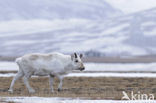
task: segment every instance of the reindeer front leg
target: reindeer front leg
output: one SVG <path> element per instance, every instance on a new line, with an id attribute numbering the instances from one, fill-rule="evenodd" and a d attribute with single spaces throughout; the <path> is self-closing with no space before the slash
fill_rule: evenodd
<path id="1" fill-rule="evenodd" d="M 30 94 L 31 93 L 35 93 L 35 91 L 29 84 L 29 77 L 30 79 L 31 75 L 25 75 L 23 78 L 24 83 L 26 86 Z"/>
<path id="2" fill-rule="evenodd" d="M 59 75 L 57 76 L 60 82 L 58 86 L 58 91 L 61 91 L 62 89 L 62 83 L 63 85 L 62 81 L 63 83 L 63 78 L 65 77 Z"/>
<path id="3" fill-rule="evenodd" d="M 51 87 L 51 92 L 54 93 L 53 87 L 54 75 L 50 75 L 49 79 L 50 89 Z"/>

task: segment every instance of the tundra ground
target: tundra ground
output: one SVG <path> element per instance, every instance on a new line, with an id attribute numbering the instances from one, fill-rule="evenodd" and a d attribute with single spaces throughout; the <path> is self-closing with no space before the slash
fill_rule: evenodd
<path id="1" fill-rule="evenodd" d="M 75 98 L 80 97 L 80 98 L 99 99 L 109 99 L 120 100 L 122 96 L 123 96 L 122 91 L 125 91 L 130 94 L 131 91 L 135 92 L 133 93 L 138 93 L 139 90 L 141 92 L 139 93 L 149 94 L 153 93 L 152 94 L 156 95 L 156 78 L 124 78 L 104 77 L 98 77 L 94 78 L 90 77 L 67 77 L 64 79 L 63 86 L 63 90 L 59 92 L 57 90 L 58 81 L 55 77 L 55 80 L 54 87 L 55 93 L 51 93 L 49 87 L 49 81 L 48 77 L 34 77 L 30 79 L 30 83 L 32 87 L 36 90 L 36 93 L 32 94 L 29 94 L 22 80 L 18 80 L 15 84 L 14 89 L 14 93 L 12 94 L 8 93 L 8 89 L 10 85 L 12 78 L 13 77 L 0 77 L 0 96 L 4 96 L 2 97 L 9 96 L 11 97 L 16 96 L 32 96 L 51 97 L 68 97 Z"/>

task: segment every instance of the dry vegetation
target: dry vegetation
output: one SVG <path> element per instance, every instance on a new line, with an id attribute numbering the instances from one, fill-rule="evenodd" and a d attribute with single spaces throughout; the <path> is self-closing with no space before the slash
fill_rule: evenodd
<path id="1" fill-rule="evenodd" d="M 33 96 L 52 97 L 70 97 L 75 98 L 79 97 L 93 99 L 115 99 L 120 100 L 122 96 L 122 91 L 127 91 L 125 92 L 130 93 L 130 91 L 133 91 L 137 93 L 137 91 L 140 91 L 142 93 L 148 93 L 146 94 L 153 93 L 155 96 L 156 94 L 156 79 L 154 78 L 118 78 L 108 77 L 110 78 L 102 77 L 95 78 L 87 77 L 72 77 L 74 78 L 68 77 L 64 79 L 63 89 L 61 92 L 57 92 L 58 79 L 55 79 L 54 90 L 55 88 L 55 93 L 50 93 L 49 85 L 49 81 L 47 77 L 33 78 L 30 79 L 30 83 L 34 88 L 36 91 L 37 92 L 33 94 L 29 94 L 24 85 L 22 80 L 17 81 L 14 88 L 14 94 L 12 94 L 8 93 L 8 88 L 12 79 L 12 78 L 1 77 L 0 80 L 0 96 Z"/>

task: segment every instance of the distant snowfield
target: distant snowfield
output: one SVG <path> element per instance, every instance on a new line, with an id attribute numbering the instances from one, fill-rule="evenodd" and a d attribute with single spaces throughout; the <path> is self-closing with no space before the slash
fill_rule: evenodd
<path id="1" fill-rule="evenodd" d="M 113 100 L 92 100 L 84 99 L 76 98 L 78 99 L 66 98 L 59 98 L 55 97 L 57 98 L 54 97 L 50 98 L 49 96 L 48 98 L 42 97 L 0 97 L 0 99 L 1 99 L 8 102 L 10 101 L 11 103 L 11 101 L 19 103 L 155 103 L 156 101 L 149 101 L 139 100 L 141 101 L 137 100 L 133 101 L 129 101 Z"/>
<path id="2" fill-rule="evenodd" d="M 156 72 L 156 63 L 122 63 L 124 64 L 120 63 L 84 63 L 86 69 L 84 70 L 86 71 L 90 71 L 95 72 L 93 71 L 99 72 L 97 71 L 101 72 L 104 71 L 102 72 L 108 71 L 106 72 L 111 71 L 109 72 L 113 71 L 112 72 L 116 71 L 123 72 L 121 71 L 126 72 L 130 71 L 133 72 L 131 71 L 138 72 L 145 72 L 143 71 L 147 72 L 145 71 L 150 72 Z M 16 63 L 14 62 L 0 62 L 0 71 L 17 71 L 18 69 L 18 67 Z"/>
<path id="3" fill-rule="evenodd" d="M 156 70 L 156 63 L 122 63 L 124 64 L 120 63 L 86 63 L 85 66 L 86 66 L 86 70 L 84 71 L 126 71 L 124 72 L 132 71 L 137 72 L 146 71 L 150 72 L 148 71 L 155 72 Z"/>
<path id="4" fill-rule="evenodd" d="M 143 77 L 149 77 L 156 78 L 156 73 L 148 73 L 151 72 L 156 72 L 156 63 L 133 63 L 123 64 L 119 63 L 115 64 L 111 63 L 105 64 L 107 63 L 85 63 L 85 68 L 86 66 L 85 72 L 75 73 L 71 73 L 65 76 L 68 77 L 128 77 L 132 78 Z M 18 69 L 18 65 L 12 62 L 0 62 L 0 71 L 17 71 Z M 15 73 L 8 73 L 4 74 L 0 74 L 0 77 L 11 77 L 15 76 Z M 120 72 L 127 72 L 125 73 L 118 73 Z M 143 73 L 139 73 L 140 72 L 145 72 Z M 137 73 L 135 73 L 136 71 Z"/>
<path id="5" fill-rule="evenodd" d="M 0 71 L 17 71 L 18 69 L 18 65 L 16 63 L 12 62 L 0 62 Z"/>

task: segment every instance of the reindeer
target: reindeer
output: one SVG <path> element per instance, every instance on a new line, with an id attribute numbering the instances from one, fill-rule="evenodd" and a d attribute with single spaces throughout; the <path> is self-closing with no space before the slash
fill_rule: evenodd
<path id="1" fill-rule="evenodd" d="M 65 75 L 73 71 L 74 70 L 79 70 L 81 71 L 85 69 L 85 68 L 81 59 L 82 58 L 82 54 L 78 55 L 75 53 L 71 55 L 66 55 L 59 53 L 55 52 L 55 53 L 44 54 L 36 53 L 32 54 L 28 54 L 16 59 L 16 62 L 19 67 L 19 70 L 16 75 L 13 79 L 11 83 L 10 87 L 8 91 L 12 93 L 13 93 L 13 87 L 16 81 L 21 78 L 23 77 L 24 84 L 25 84 L 30 94 L 31 93 L 35 93 L 35 91 L 29 84 L 29 79 L 32 75 L 43 76 L 49 76 L 49 82 L 52 94 L 54 92 L 53 87 L 53 83 L 54 77 L 56 77 L 58 78 L 60 82 L 58 86 L 58 90 L 59 92 L 62 88 L 62 83 L 64 76 Z"/>

